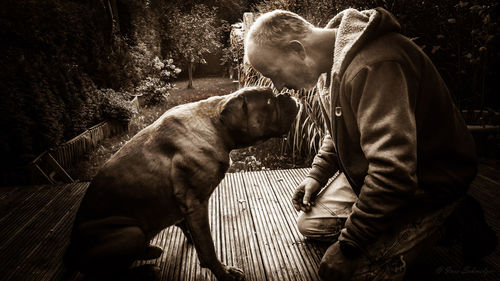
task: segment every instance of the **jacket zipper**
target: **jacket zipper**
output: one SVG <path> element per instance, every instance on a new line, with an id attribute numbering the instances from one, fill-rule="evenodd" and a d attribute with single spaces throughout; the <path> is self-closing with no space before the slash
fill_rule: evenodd
<path id="1" fill-rule="evenodd" d="M 356 194 L 359 194 L 359 192 L 356 192 L 355 189 L 358 189 L 349 175 L 344 166 L 341 159 L 339 151 L 338 134 L 338 122 L 342 115 L 342 111 L 340 106 L 337 106 L 337 104 L 338 94 L 334 102 L 335 108 L 334 113 L 334 117 L 335 115 L 333 122 L 334 122 L 335 132 L 334 140 L 336 151 L 337 149 L 337 159 L 339 166 L 340 170 L 343 172 L 351 187 Z M 360 192 L 360 187 L 359 190 Z"/>

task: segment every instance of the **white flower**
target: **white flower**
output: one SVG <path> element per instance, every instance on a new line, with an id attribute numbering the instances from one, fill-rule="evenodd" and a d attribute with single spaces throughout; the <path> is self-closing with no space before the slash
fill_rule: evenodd
<path id="1" fill-rule="evenodd" d="M 162 69 L 164 67 L 164 63 L 156 56 L 153 61 L 154 67 L 158 70 Z"/>

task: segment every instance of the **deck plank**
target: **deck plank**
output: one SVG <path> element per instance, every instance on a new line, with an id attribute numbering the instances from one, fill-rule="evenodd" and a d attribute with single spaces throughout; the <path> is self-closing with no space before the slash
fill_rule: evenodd
<path id="1" fill-rule="evenodd" d="M 2 268 L 14 268 L 19 269 L 2 274 L 4 280 L 19 280 L 23 277 L 30 277 L 26 280 L 43 280 L 44 275 L 53 273 L 57 269 L 57 265 L 62 265 L 62 255 L 67 243 L 67 239 L 60 239 L 69 233 L 70 223 L 76 211 L 80 197 L 76 196 L 82 193 L 88 184 L 74 184 L 76 185 L 58 186 L 53 186 L 45 190 L 48 196 L 38 196 L 43 193 L 38 193 L 35 197 L 46 204 L 27 220 L 25 216 L 20 217 L 23 220 L 17 223 L 18 230 L 11 233 L 10 239 L 6 239 L 2 249 L 2 257 L 9 257 L 2 262 Z M 38 202 L 33 198 L 32 202 Z"/>
<path id="2" fill-rule="evenodd" d="M 277 174 L 270 171 L 266 173 L 269 181 L 273 187 L 271 188 L 278 200 L 279 207 L 278 211 L 280 211 L 287 224 L 287 229 L 293 244 L 292 245 L 296 253 L 296 261 L 297 268 L 307 270 L 300 276 L 304 276 L 304 280 L 315 280 L 319 279 L 317 271 L 320 258 L 326 249 L 317 244 L 312 248 L 309 244 L 298 231 L 297 226 L 298 214 L 291 203 L 291 199 L 295 188 L 306 175 L 308 170 L 304 169 L 295 171 L 298 173 L 295 176 L 290 173 L 291 170 L 283 171 L 283 173 Z"/>
<path id="3" fill-rule="evenodd" d="M 285 249 L 284 248 L 287 243 L 283 240 L 281 228 L 281 224 L 273 210 L 274 201 L 275 199 L 269 196 L 268 185 L 265 178 L 258 177 L 259 173 L 241 173 L 243 181 L 247 184 L 245 189 L 253 191 L 249 197 L 249 203 L 256 206 L 254 216 L 257 222 L 256 228 L 258 237 L 262 237 L 263 244 L 261 244 L 261 249 L 263 258 L 267 258 L 269 262 L 267 268 L 265 268 L 268 280 L 293 280 L 294 274 L 291 274 L 290 270 L 292 267 Z"/>
<path id="4" fill-rule="evenodd" d="M 249 280 L 266 280 L 267 278 L 265 271 L 264 272 L 265 263 L 260 250 L 254 216 L 252 209 L 256 206 L 252 206 L 249 200 L 246 188 L 240 177 L 236 174 L 230 174 L 226 177 L 227 185 L 234 187 L 233 191 L 238 201 L 238 209 L 241 214 L 242 222 L 238 224 L 240 233 L 244 235 L 241 239 L 247 258 L 247 262 L 243 268 L 247 273 Z"/>
<path id="5" fill-rule="evenodd" d="M 209 201 L 209 211 L 211 231 L 218 258 L 223 262 L 244 269 L 247 280 L 291 280 L 298 281 L 319 280 L 317 273 L 319 263 L 327 245 L 306 241 L 299 232 L 296 225 L 299 214 L 290 202 L 295 188 L 307 174 L 310 169 L 291 169 L 227 174 Z M 76 183 L 68 185 L 50 186 L 33 186 L 3 189 L 0 193 L 0 232 L 2 239 L 0 243 L 0 275 L 3 280 L 39 280 L 82 281 L 83 276 L 66 268 L 62 262 L 62 255 L 67 244 L 74 215 L 88 183 Z M 197 280 L 217 281 L 209 270 L 200 267 L 194 246 L 188 242 L 179 228 L 174 226 L 164 229 L 150 243 L 163 247 L 165 252 L 157 259 L 136 264 L 153 263 L 161 267 L 161 280 Z M 498 175 L 495 168 L 483 165 L 479 169 L 479 174 L 470 189 L 470 194 L 482 202 L 487 220 L 499 234 L 500 230 Z M 495 272 L 484 274 L 433 274 L 426 280 L 496 280 L 500 272 L 500 253 L 498 249 L 485 259 L 482 265 Z M 448 251 L 438 248 L 428 260 L 430 272 L 442 268 L 460 269 L 460 260 L 458 250 Z"/>

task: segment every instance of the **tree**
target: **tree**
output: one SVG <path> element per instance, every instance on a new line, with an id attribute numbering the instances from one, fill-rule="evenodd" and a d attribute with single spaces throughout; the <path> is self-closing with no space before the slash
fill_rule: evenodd
<path id="1" fill-rule="evenodd" d="M 168 23 L 168 35 L 169 39 L 172 43 L 173 51 L 188 64 L 189 83 L 187 88 L 193 88 L 192 80 L 193 72 L 193 66 L 197 63 L 206 63 L 204 55 L 212 51 L 217 48 L 221 48 L 222 46 L 220 39 L 222 31 L 222 24 L 217 18 L 215 9 L 211 9 L 201 3 L 193 6 L 191 10 L 187 12 L 182 12 L 177 9 L 173 11 Z"/>
<path id="2" fill-rule="evenodd" d="M 237 79 L 239 79 L 241 69 L 241 65 L 243 61 L 244 53 L 244 35 L 242 29 L 243 23 L 240 22 L 232 25 L 231 27 L 230 36 L 228 42 L 228 46 L 222 50 L 221 65 L 226 65 L 231 71 L 231 79 L 232 77 L 233 70 L 238 70 L 238 75 Z"/>

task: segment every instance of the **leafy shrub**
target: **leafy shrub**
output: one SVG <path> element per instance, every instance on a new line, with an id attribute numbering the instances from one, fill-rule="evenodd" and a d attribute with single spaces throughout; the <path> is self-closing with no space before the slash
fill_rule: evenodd
<path id="1" fill-rule="evenodd" d="M 148 106 L 157 104 L 166 101 L 169 95 L 168 91 L 175 86 L 170 82 L 177 74 L 182 71 L 174 65 L 172 59 L 161 60 L 156 56 L 151 63 L 152 67 L 152 70 L 146 78 L 142 80 L 139 84 L 135 89 L 135 92 L 143 97 L 146 105 Z"/>
<path id="2" fill-rule="evenodd" d="M 158 18 L 149 5 L 140 1 L 117 1 L 119 8 L 115 12 L 121 12 L 120 17 L 110 20 L 109 7 L 103 6 L 101 1 L 72 1 L 56 0 L 50 1 L 28 0 L 10 1 L 5 2 L 0 13 L 0 34 L 3 38 L 0 74 L 0 125 L 4 130 L 0 137 L 0 152 L 3 156 L 0 162 L 2 168 L 26 164 L 38 154 L 71 138 L 99 122 L 112 117 L 126 122 L 133 113 L 128 101 L 135 87 L 154 70 L 152 62 L 160 52 L 160 47 Z M 132 52 L 140 48 L 147 51 L 142 54 Z"/>
<path id="3" fill-rule="evenodd" d="M 118 92 L 111 89 L 100 89 L 101 100 L 99 103 L 102 114 L 102 118 L 106 120 L 116 120 L 120 121 L 124 123 L 128 123 L 132 117 L 137 111 L 130 101 L 131 97 L 129 93 L 125 92 Z"/>

